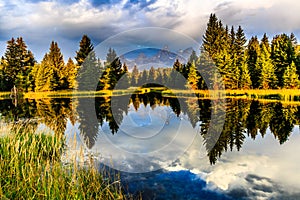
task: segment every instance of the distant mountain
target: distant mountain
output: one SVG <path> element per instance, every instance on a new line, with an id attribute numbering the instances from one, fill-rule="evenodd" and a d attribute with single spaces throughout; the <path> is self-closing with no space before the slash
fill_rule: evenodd
<path id="1" fill-rule="evenodd" d="M 161 67 L 172 67 L 177 58 L 182 63 L 186 63 L 193 50 L 191 47 L 184 50 L 179 50 L 176 52 L 171 52 L 167 46 L 165 46 L 165 47 L 161 49 L 149 48 L 140 49 L 133 51 L 127 53 L 121 56 L 120 57 L 121 62 L 126 64 L 130 70 L 135 66 L 133 65 L 137 65 L 140 70 L 146 69 L 150 69 L 151 67 L 152 66 L 156 68 Z"/>

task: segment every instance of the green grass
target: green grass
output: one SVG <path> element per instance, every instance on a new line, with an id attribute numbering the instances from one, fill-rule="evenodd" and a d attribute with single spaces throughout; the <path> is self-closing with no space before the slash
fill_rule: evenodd
<path id="1" fill-rule="evenodd" d="M 67 164 L 61 162 L 61 158 L 65 150 L 64 136 L 56 136 L 48 134 L 38 134 L 26 128 L 22 127 L 14 130 L 11 134 L 0 137 L 0 199 L 106 199 L 125 199 L 119 180 L 113 180 L 107 175 L 100 173 L 95 167 L 92 161 L 87 165 L 81 166 L 74 160 L 74 162 Z"/>
<path id="2" fill-rule="evenodd" d="M 207 98 L 241 97 L 245 97 L 257 99 L 278 99 L 282 100 L 291 101 L 300 100 L 300 89 L 271 89 L 267 90 L 259 89 L 253 89 L 245 90 L 241 89 L 229 90 L 187 90 L 169 89 L 162 87 L 152 87 L 146 88 L 134 87 L 129 88 L 121 90 L 111 90 L 89 91 L 78 91 L 74 90 L 60 91 L 32 92 L 23 93 L 22 98 L 34 99 L 51 98 L 81 98 L 98 97 L 115 96 L 128 95 L 136 93 L 141 94 L 152 92 L 162 93 L 163 96 L 170 97 L 188 97 L 196 95 L 200 97 Z M 0 92 L 0 99 L 5 99 L 9 98 L 10 92 Z"/>

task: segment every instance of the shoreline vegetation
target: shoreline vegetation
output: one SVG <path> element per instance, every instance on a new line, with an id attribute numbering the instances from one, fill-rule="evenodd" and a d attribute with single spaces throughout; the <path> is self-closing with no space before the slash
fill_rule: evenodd
<path id="1" fill-rule="evenodd" d="M 18 93 L 16 97 L 12 97 L 12 92 L 0 92 L 0 99 L 18 98 L 31 99 L 56 98 L 85 98 L 94 97 L 117 96 L 137 94 L 143 94 L 153 92 L 161 93 L 162 96 L 171 97 L 188 97 L 209 98 L 230 98 L 234 97 L 238 98 L 261 99 L 267 100 L 274 99 L 272 100 L 296 101 L 300 101 L 300 89 L 242 89 L 230 90 L 226 89 L 222 90 L 186 90 L 170 89 L 162 87 L 150 87 L 144 88 L 133 87 L 126 89 L 107 90 L 93 91 L 57 91 L 35 92 Z"/>
<path id="2" fill-rule="evenodd" d="M 78 163 L 77 159 L 82 159 L 83 155 L 70 155 L 67 163 L 61 161 L 66 152 L 64 135 L 56 135 L 44 133 L 37 133 L 23 125 L 14 127 L 8 135 L 0 136 L 0 190 L 0 199 L 125 199 L 124 193 L 118 176 L 113 177 L 106 171 L 101 172 L 95 166 L 90 155 L 88 161 L 83 164 Z"/>

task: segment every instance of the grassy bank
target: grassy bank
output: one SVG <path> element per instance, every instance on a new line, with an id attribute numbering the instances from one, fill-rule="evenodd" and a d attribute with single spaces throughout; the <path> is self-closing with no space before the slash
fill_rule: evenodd
<path id="1" fill-rule="evenodd" d="M 61 157 L 65 149 L 63 137 L 46 134 L 35 134 L 31 131 L 25 128 L 19 128 L 10 134 L 5 136 L 0 137 L 0 199 L 124 199 L 119 181 L 113 181 L 97 171 L 92 162 L 85 167 L 81 167 L 76 163 L 75 158 L 73 163 L 65 164 L 61 162 Z"/>
<path id="2" fill-rule="evenodd" d="M 120 90 L 112 90 L 90 91 L 78 91 L 74 90 L 70 91 L 59 91 L 37 92 L 31 92 L 23 93 L 21 98 L 33 99 L 52 98 L 82 98 L 115 96 L 130 95 L 134 93 L 139 94 L 143 94 L 151 92 L 156 92 L 161 94 L 166 97 L 192 97 L 196 95 L 203 98 L 238 97 L 245 97 L 255 99 L 273 99 L 289 101 L 300 101 L 300 89 L 273 89 L 267 90 L 257 89 L 241 90 L 243 89 L 229 90 L 187 90 L 169 89 L 162 87 L 156 87 L 144 88 L 132 87 L 132 88 Z M 10 93 L 6 92 L 0 92 L 0 99 L 9 98 Z"/>

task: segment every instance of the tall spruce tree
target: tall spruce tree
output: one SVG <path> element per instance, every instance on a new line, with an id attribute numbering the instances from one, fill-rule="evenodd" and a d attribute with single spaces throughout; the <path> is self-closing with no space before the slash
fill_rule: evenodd
<path id="1" fill-rule="evenodd" d="M 67 75 L 67 71 L 64 63 L 63 56 L 58 46 L 57 42 L 52 41 L 50 48 L 48 53 L 46 53 L 43 59 L 41 64 L 38 69 L 35 84 L 35 90 L 38 91 L 44 91 L 57 90 L 68 89 Z"/>
<path id="2" fill-rule="evenodd" d="M 225 83 L 226 88 L 231 89 L 237 89 L 239 86 L 239 81 L 240 76 L 239 71 L 240 73 L 240 67 L 238 64 L 238 55 L 239 47 L 237 41 L 237 36 L 234 30 L 234 28 L 232 25 L 230 33 L 228 36 L 228 45 L 230 49 L 228 51 L 228 55 L 231 57 L 227 57 L 228 62 L 224 72 L 223 71 L 223 76 Z"/>
<path id="3" fill-rule="evenodd" d="M 253 36 L 249 41 L 246 52 L 247 62 L 248 67 L 250 74 L 252 85 L 253 88 L 258 88 L 259 86 L 259 82 L 260 78 L 261 70 L 260 68 L 257 68 L 257 60 L 259 56 L 260 52 L 260 49 L 259 42 L 256 36 Z"/>
<path id="4" fill-rule="evenodd" d="M 49 67 L 53 68 L 53 81 L 52 79 L 53 84 L 52 85 L 54 90 L 68 89 L 67 77 L 66 76 L 67 72 L 64 61 L 63 56 L 59 47 L 58 46 L 57 42 L 54 42 L 54 40 L 51 44 L 49 53 L 48 54 L 48 61 Z"/>
<path id="5" fill-rule="evenodd" d="M 105 68 L 105 77 L 109 79 L 109 81 L 107 80 L 101 80 L 102 83 L 110 84 L 109 85 L 103 86 L 103 85 L 99 88 L 104 87 L 108 89 L 113 89 L 116 85 L 119 79 L 120 79 L 124 72 L 122 68 L 122 64 L 119 57 L 117 57 L 117 55 L 114 49 L 110 48 L 109 49 L 106 57 Z M 101 79 L 104 79 L 104 76 L 102 76 Z"/>
<path id="6" fill-rule="evenodd" d="M 236 64 L 236 54 L 230 55 L 230 49 L 231 39 L 227 25 L 225 28 L 220 20 L 215 23 L 215 15 L 211 15 L 211 19 L 209 21 L 206 32 L 203 38 L 203 50 L 206 51 L 215 63 L 216 68 L 221 76 L 225 85 L 225 87 L 230 89 L 233 88 L 237 88 L 238 82 L 238 74 L 239 72 L 238 67 Z M 212 33 L 211 30 L 215 30 Z"/>
<path id="7" fill-rule="evenodd" d="M 287 66 L 291 65 L 295 58 L 295 50 L 291 41 L 290 37 L 285 34 L 280 34 L 282 35 L 276 35 L 273 39 L 271 43 L 271 57 L 275 66 L 275 73 L 278 79 L 278 84 L 279 88 L 284 86 L 284 81 L 283 77 L 285 70 L 289 67 Z"/>
<path id="8" fill-rule="evenodd" d="M 237 60 L 237 66 L 240 67 L 241 67 L 242 64 L 244 59 L 245 45 L 247 41 L 247 40 L 244 33 L 243 29 L 239 26 L 236 33 L 235 44 L 235 49 L 234 51 L 236 52 Z"/>
<path id="9" fill-rule="evenodd" d="M 9 91 L 14 85 L 18 88 L 20 88 L 26 91 L 30 90 L 30 87 L 33 83 L 33 77 L 29 75 L 35 63 L 35 60 L 32 52 L 28 50 L 26 45 L 22 37 L 15 39 L 13 38 L 7 42 L 7 47 L 6 51 L 2 60 L 2 66 L 3 74 L 2 80 L 3 84 L 1 90 Z"/>
<path id="10" fill-rule="evenodd" d="M 227 25 L 225 29 L 223 28 L 221 22 L 220 25 L 219 30 L 221 31 L 220 38 L 219 54 L 216 58 L 216 66 L 222 78 L 225 85 L 225 88 L 230 89 L 235 89 L 238 87 L 239 75 L 239 69 L 236 63 L 237 63 L 237 55 L 235 51 L 232 52 L 232 55 L 230 46 L 231 42 L 230 33 L 229 35 Z"/>
<path id="11" fill-rule="evenodd" d="M 93 91 L 97 89 L 101 73 L 102 72 L 101 67 L 101 62 L 98 58 L 97 60 L 96 54 L 94 50 L 94 46 L 91 41 L 91 40 L 87 35 L 83 35 L 81 40 L 79 44 L 79 49 L 76 53 L 75 59 L 76 59 L 78 68 L 74 71 L 77 71 L 77 86 L 79 90 L 84 90 Z"/>
<path id="12" fill-rule="evenodd" d="M 221 32 L 218 19 L 215 14 L 211 14 L 208 21 L 207 26 L 205 33 L 203 37 L 203 47 L 206 52 L 208 52 L 209 56 L 213 59 L 215 60 L 216 57 L 219 52 L 220 44 L 219 46 L 220 40 L 220 36 Z"/>
<path id="13" fill-rule="evenodd" d="M 75 58 L 77 62 L 78 67 L 79 66 L 81 66 L 91 51 L 92 52 L 94 49 L 94 47 L 92 43 L 90 38 L 86 35 L 83 35 L 81 40 L 79 44 L 79 49 L 80 50 L 76 51 L 76 56 Z"/>
<path id="14" fill-rule="evenodd" d="M 97 59 L 94 51 L 91 51 L 82 64 L 78 71 L 78 76 L 77 81 L 78 85 L 78 89 L 82 91 L 95 91 L 99 86 L 99 81 L 101 74 L 102 71 L 101 70 L 99 60 Z"/>

